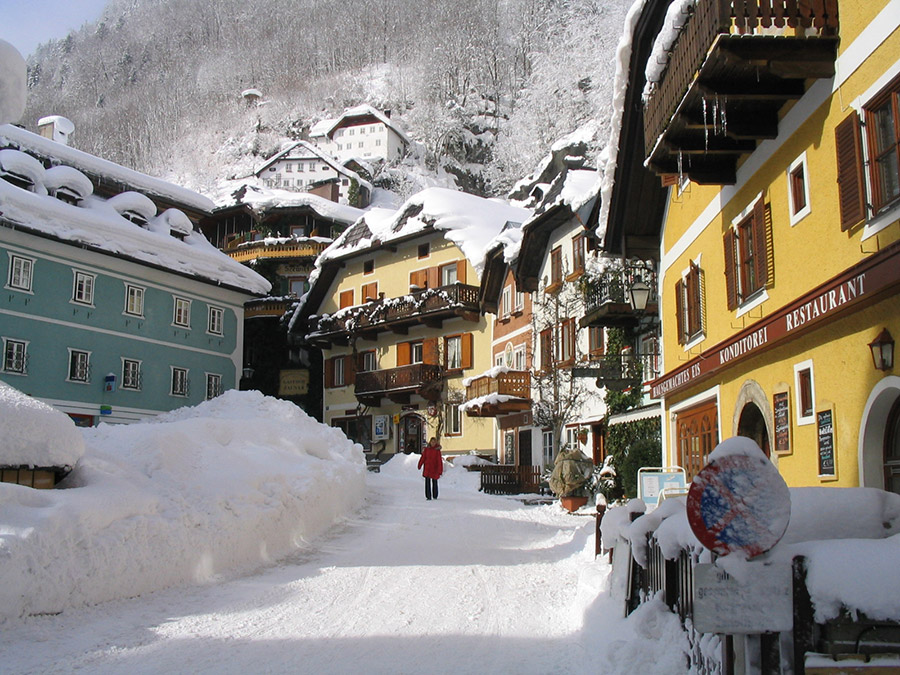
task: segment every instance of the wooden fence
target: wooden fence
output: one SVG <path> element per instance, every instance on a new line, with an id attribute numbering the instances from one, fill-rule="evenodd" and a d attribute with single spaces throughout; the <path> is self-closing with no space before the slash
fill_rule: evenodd
<path id="1" fill-rule="evenodd" d="M 490 465 L 481 467 L 481 477 L 480 490 L 488 494 L 511 494 L 534 493 L 540 492 L 541 478 L 541 470 L 539 466 Z"/>

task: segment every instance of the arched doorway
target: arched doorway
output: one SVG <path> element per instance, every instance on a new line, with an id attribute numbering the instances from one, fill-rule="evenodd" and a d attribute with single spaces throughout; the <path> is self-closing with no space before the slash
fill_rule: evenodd
<path id="1" fill-rule="evenodd" d="M 894 403 L 889 413 L 885 432 L 884 455 L 884 484 L 885 490 L 900 494 L 900 397 Z"/>
<path id="2" fill-rule="evenodd" d="M 750 402 L 743 407 L 738 424 L 737 435 L 753 439 L 763 451 L 766 457 L 770 457 L 770 449 L 769 438 L 765 419 L 757 404 Z"/>
<path id="3" fill-rule="evenodd" d="M 399 437 L 400 451 L 407 454 L 420 453 L 424 445 L 424 420 L 419 414 L 411 413 L 402 417 L 400 421 L 400 430 Z"/>

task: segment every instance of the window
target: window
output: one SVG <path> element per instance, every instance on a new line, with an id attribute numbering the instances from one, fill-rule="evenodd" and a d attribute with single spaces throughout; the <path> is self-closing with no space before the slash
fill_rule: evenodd
<path id="1" fill-rule="evenodd" d="M 352 355 L 343 355 L 330 358 L 325 361 L 325 387 L 330 388 L 341 387 L 354 384 L 356 368 L 354 367 Z"/>
<path id="2" fill-rule="evenodd" d="M 417 253 L 418 258 L 420 259 L 428 257 L 430 254 L 430 244 L 426 242 L 418 246 Z"/>
<path id="3" fill-rule="evenodd" d="M 462 434 L 462 416 L 457 404 L 445 404 L 445 414 L 444 418 L 445 422 L 445 434 L 449 436 L 457 436 Z"/>
<path id="4" fill-rule="evenodd" d="M 293 295 L 299 297 L 301 296 L 309 290 L 309 286 L 307 277 L 303 276 L 291 277 L 289 280 L 289 292 Z"/>
<path id="5" fill-rule="evenodd" d="M 527 368 L 526 359 L 527 361 L 526 348 L 524 344 L 516 347 L 513 352 L 513 366 L 516 371 L 525 371 Z"/>
<path id="6" fill-rule="evenodd" d="M 553 355 L 551 328 L 546 328 L 540 332 L 539 340 L 540 346 L 540 355 L 541 361 L 540 365 L 541 371 L 548 372 L 552 365 Z"/>
<path id="7" fill-rule="evenodd" d="M 410 359 L 412 364 L 423 363 L 424 355 L 424 346 L 422 341 L 410 343 Z"/>
<path id="8" fill-rule="evenodd" d="M 524 310 L 524 293 L 520 291 L 516 287 L 515 294 L 515 301 L 514 310 L 518 312 Z"/>
<path id="9" fill-rule="evenodd" d="M 141 375 L 141 361 L 127 358 L 123 358 L 121 388 L 127 390 L 132 390 L 136 391 L 141 389 L 142 382 Z"/>
<path id="10" fill-rule="evenodd" d="M 550 284 L 546 289 L 547 292 L 552 292 L 560 288 L 562 280 L 562 255 L 560 247 L 555 247 L 551 252 L 550 263 L 551 261 L 551 275 Z"/>
<path id="11" fill-rule="evenodd" d="M 377 369 L 377 356 L 375 350 L 368 350 L 359 353 L 359 366 L 358 370 L 362 372 L 370 372 Z"/>
<path id="12" fill-rule="evenodd" d="M 549 465 L 553 460 L 554 453 L 553 452 L 553 432 L 545 429 L 542 433 L 542 446 L 543 462 L 545 466 Z"/>
<path id="13" fill-rule="evenodd" d="M 724 235 L 726 286 L 729 309 L 735 309 L 769 285 L 774 278 L 774 256 L 771 244 L 771 216 L 769 207 L 765 203 L 764 198 L 761 194 L 756 202 L 738 217 Z"/>
<path id="14" fill-rule="evenodd" d="M 10 254 L 10 264 L 8 280 L 8 287 L 13 289 L 31 292 L 34 261 L 32 259 Z"/>
<path id="15" fill-rule="evenodd" d="M 339 387 L 345 385 L 345 362 L 343 358 L 334 360 L 333 383 L 333 387 Z"/>
<path id="16" fill-rule="evenodd" d="M 460 369 L 462 366 L 462 336 L 445 337 L 445 366 L 447 370 Z"/>
<path id="17" fill-rule="evenodd" d="M 128 284 L 126 284 L 125 313 L 130 315 L 142 317 L 144 306 L 144 288 Z"/>
<path id="18" fill-rule="evenodd" d="M 604 328 L 600 326 L 589 326 L 589 355 L 591 359 L 597 359 L 603 356 L 605 351 L 605 337 Z"/>
<path id="19" fill-rule="evenodd" d="M 510 286 L 505 286 L 502 291 L 500 310 L 500 318 L 503 319 L 507 318 L 511 314 L 512 290 Z"/>
<path id="20" fill-rule="evenodd" d="M 290 163 L 286 163 L 285 168 L 285 172 L 288 173 L 292 172 L 292 164 Z M 303 168 L 303 166 L 301 162 L 298 166 L 298 171 L 302 172 Z"/>
<path id="21" fill-rule="evenodd" d="M 349 134 L 347 135 L 353 135 L 355 134 L 355 130 L 354 128 L 350 128 L 347 133 Z"/>
<path id="22" fill-rule="evenodd" d="M 85 383 L 90 382 L 90 352 L 72 349 L 69 349 L 69 356 L 68 381 L 74 382 Z"/>
<path id="23" fill-rule="evenodd" d="M 14 374 L 25 375 L 27 371 L 27 344 L 25 341 L 3 338 L 3 372 Z"/>
<path id="24" fill-rule="evenodd" d="M 382 143 L 382 139 L 378 138 L 376 138 L 375 141 L 375 146 L 376 146 L 380 147 Z"/>
<path id="25" fill-rule="evenodd" d="M 206 400 L 212 399 L 222 394 L 222 377 L 220 374 L 206 373 Z"/>
<path id="26" fill-rule="evenodd" d="M 363 274 L 373 274 L 375 266 L 374 259 L 370 259 L 363 262 Z"/>
<path id="27" fill-rule="evenodd" d="M 891 204 L 900 197 L 900 109 L 900 78 L 896 78 L 887 91 L 880 94 L 864 109 L 869 153 L 870 183 L 872 190 L 872 201 L 874 212 L 877 213 L 886 206 Z"/>
<path id="28" fill-rule="evenodd" d="M 457 263 L 453 263 L 441 266 L 440 270 L 441 278 L 441 285 L 445 286 L 457 283 L 458 279 L 458 267 Z"/>
<path id="29" fill-rule="evenodd" d="M 573 262 L 573 268 L 572 272 L 573 276 L 581 275 L 584 271 L 585 265 L 585 245 L 586 241 L 584 236 L 580 234 L 572 238 Z"/>
<path id="30" fill-rule="evenodd" d="M 187 397 L 189 394 L 189 390 L 188 369 L 177 367 L 172 367 L 171 372 L 171 385 L 170 394 L 176 396 Z"/>
<path id="31" fill-rule="evenodd" d="M 95 276 L 84 272 L 74 271 L 73 302 L 93 306 L 93 293 Z"/>
<path id="32" fill-rule="evenodd" d="M 559 338 L 557 341 L 557 360 L 563 365 L 570 365 L 574 363 L 575 357 L 575 347 L 576 331 L 574 318 L 569 318 L 562 321 L 559 330 Z"/>
<path id="33" fill-rule="evenodd" d="M 364 144 L 362 141 L 359 141 L 357 145 L 358 147 L 359 148 L 363 148 Z"/>
<path id="34" fill-rule="evenodd" d="M 174 325 L 186 328 L 190 328 L 190 315 L 191 301 L 183 298 L 175 297 L 174 302 L 174 314 L 173 323 Z"/>
<path id="35" fill-rule="evenodd" d="M 224 328 L 224 311 L 221 307 L 210 306 L 208 309 L 208 332 L 215 335 L 223 336 Z"/>
<path id="36" fill-rule="evenodd" d="M 812 360 L 807 360 L 794 366 L 795 386 L 797 394 L 797 425 L 805 425 L 815 423 L 815 401 L 814 388 L 813 365 Z"/>
<path id="37" fill-rule="evenodd" d="M 789 166 L 787 174 L 788 178 L 788 193 L 790 213 L 790 222 L 792 226 L 811 212 L 806 156 L 805 152 Z"/>
<path id="38" fill-rule="evenodd" d="M 676 282 L 676 305 L 678 340 L 679 344 L 685 345 L 702 336 L 704 329 L 704 275 L 699 266 L 692 261 L 687 272 L 684 277 Z"/>

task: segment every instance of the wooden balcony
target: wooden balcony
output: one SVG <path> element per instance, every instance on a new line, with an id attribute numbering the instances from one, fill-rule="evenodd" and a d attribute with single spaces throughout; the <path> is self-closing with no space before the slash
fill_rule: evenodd
<path id="1" fill-rule="evenodd" d="M 586 368 L 577 368 L 572 371 L 577 376 L 596 377 L 596 386 L 616 391 L 623 391 L 630 388 L 638 387 L 657 378 L 660 374 L 658 353 L 642 353 L 636 354 L 626 351 L 620 354 L 606 354 L 601 360 L 598 367 Z"/>
<path id="2" fill-rule="evenodd" d="M 267 298 L 247 302 L 244 306 L 244 319 L 256 317 L 282 317 L 293 306 L 296 301 L 292 300 Z"/>
<path id="3" fill-rule="evenodd" d="M 437 365 L 418 363 L 384 370 L 357 372 L 355 378 L 355 395 L 360 402 L 366 405 L 379 406 L 382 398 L 387 398 L 396 403 L 408 403 L 412 394 L 417 394 L 429 401 L 436 401 L 440 400 L 443 383 L 443 369 Z"/>
<path id="4" fill-rule="evenodd" d="M 410 326 L 423 325 L 434 328 L 441 328 L 444 320 L 460 316 L 470 321 L 478 321 L 481 317 L 478 304 L 478 287 L 457 283 L 437 288 L 416 291 L 402 297 L 373 300 L 361 305 L 339 311 L 332 315 L 315 318 L 308 339 L 318 346 L 326 349 L 332 344 L 348 344 L 351 333 L 366 339 L 373 339 L 381 332 L 388 331 L 406 335 Z"/>
<path id="5" fill-rule="evenodd" d="M 658 307 L 656 271 L 652 263 L 630 262 L 620 269 L 606 269 L 598 276 L 584 282 L 585 304 L 585 314 L 579 322 L 582 327 L 595 326 L 635 328 L 644 316 L 656 316 Z M 643 282 L 649 289 L 647 304 L 643 312 L 636 311 L 631 304 L 630 290 L 636 282 Z"/>
<path id="6" fill-rule="evenodd" d="M 466 409 L 467 414 L 472 417 L 495 417 L 502 414 L 526 411 L 531 408 L 531 374 L 526 371 L 509 371 L 498 374 L 494 377 L 483 375 L 472 380 L 466 387 L 466 401 L 471 402 L 483 397 L 496 396 L 504 396 L 512 398 L 502 401 L 493 401 L 487 400 L 476 407 Z"/>
<path id="7" fill-rule="evenodd" d="M 311 240 L 286 238 L 285 240 L 273 239 L 268 243 L 264 240 L 248 242 L 233 241 L 223 250 L 228 256 L 242 263 L 258 259 L 277 258 L 310 258 L 314 260 L 330 243 Z"/>
<path id="8" fill-rule="evenodd" d="M 683 175 L 700 184 L 733 184 L 736 180 L 736 167 L 741 156 L 753 152 L 758 141 L 777 137 L 779 111 L 786 102 L 801 98 L 810 79 L 833 77 L 838 43 L 838 0 L 705 0 L 697 4 L 671 50 L 667 67 L 645 105 L 644 124 L 646 158 L 649 168 L 658 174 Z"/>

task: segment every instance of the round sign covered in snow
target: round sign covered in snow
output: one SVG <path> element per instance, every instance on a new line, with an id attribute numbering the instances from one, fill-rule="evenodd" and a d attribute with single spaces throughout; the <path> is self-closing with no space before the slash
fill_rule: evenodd
<path id="1" fill-rule="evenodd" d="M 790 519 L 790 491 L 775 467 L 750 439 L 736 437 L 723 442 L 710 456 L 710 462 L 694 477 L 688 494 L 686 506 L 688 521 L 695 535 L 704 546 L 721 555 L 743 550 L 749 559 L 770 550 L 782 537 Z"/>

